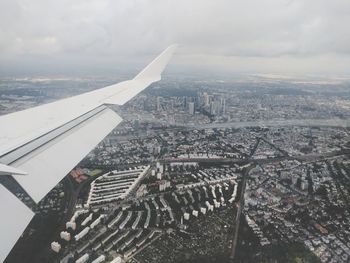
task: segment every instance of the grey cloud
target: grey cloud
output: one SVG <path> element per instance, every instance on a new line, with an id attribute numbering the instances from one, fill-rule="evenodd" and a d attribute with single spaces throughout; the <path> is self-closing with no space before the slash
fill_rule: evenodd
<path id="1" fill-rule="evenodd" d="M 247 72 L 263 71 L 265 65 L 271 65 L 266 70 L 280 69 L 282 64 L 287 71 L 309 70 L 304 65 L 310 65 L 310 71 L 314 66 L 314 70 L 345 73 L 350 69 L 345 62 L 349 61 L 350 49 L 350 2 L 346 0 L 236 0 L 190 0 L 77 0 L 73 1 L 65 0 L 58 1 L 50 0 L 0 0 L 0 71 L 5 72 L 8 67 L 15 69 L 36 65 L 39 71 L 44 59 L 52 61 L 52 68 L 56 64 L 62 68 L 85 67 L 93 68 L 91 64 L 110 66 L 114 63 L 139 64 L 172 43 L 182 44 L 176 63 L 195 66 L 203 63 L 230 69 L 237 66 L 237 60 Z M 318 65 L 319 61 L 329 61 L 332 65 Z"/>

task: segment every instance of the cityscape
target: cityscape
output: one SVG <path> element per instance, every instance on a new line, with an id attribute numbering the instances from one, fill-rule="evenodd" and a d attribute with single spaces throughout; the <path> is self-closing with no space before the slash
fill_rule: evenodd
<path id="1" fill-rule="evenodd" d="M 271 76 L 252 75 L 219 78 L 167 76 L 124 105 L 111 107 L 124 119 L 122 123 L 115 129 L 92 151 L 37 205 L 23 189 L 12 189 L 21 200 L 37 213 L 5 262 L 43 262 L 78 263 L 123 262 L 350 262 L 350 95 L 348 79 L 335 79 L 329 80 L 308 78 L 300 79 Z M 21 78 L 0 79 L 0 114 L 6 114 L 105 86 L 124 78 Z M 1 177 L 1 183 L 10 188 L 16 187 Z"/>

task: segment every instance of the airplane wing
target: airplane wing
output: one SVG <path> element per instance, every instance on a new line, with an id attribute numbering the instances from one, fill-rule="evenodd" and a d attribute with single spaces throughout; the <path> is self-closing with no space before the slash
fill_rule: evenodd
<path id="1" fill-rule="evenodd" d="M 60 100 L 47 104 L 2 116 L 0 116 L 0 175 L 12 175 L 28 194 L 32 197 L 35 202 L 39 202 L 49 191 L 106 136 L 122 121 L 121 117 L 112 110 L 108 108 L 108 104 L 122 105 L 128 101 L 151 84 L 161 79 L 161 74 L 175 50 L 176 46 L 170 46 L 155 59 L 133 79 L 65 99 Z M 2 239 L 1 244 L 7 241 Z M 1 249 L 0 254 L 4 253 Z"/>
<path id="2" fill-rule="evenodd" d="M 4 261 L 8 254 L 19 238 L 35 214 L 26 206 L 15 196 L 10 192 L 2 185 L 0 183 L 0 196 L 1 200 L 0 204 L 0 208 L 4 215 L 1 220 L 0 228 L 1 234 L 0 258 L 0 262 L 4 262 Z"/>

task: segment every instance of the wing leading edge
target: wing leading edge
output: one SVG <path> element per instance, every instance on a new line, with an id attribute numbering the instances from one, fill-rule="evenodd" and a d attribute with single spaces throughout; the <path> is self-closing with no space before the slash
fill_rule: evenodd
<path id="1" fill-rule="evenodd" d="M 122 105 L 132 98 L 152 83 L 160 80 L 162 71 L 175 50 L 176 46 L 170 46 L 164 51 L 133 79 L 109 86 L 96 90 L 72 97 L 36 107 L 6 115 L 0 117 L 0 157 L 5 154 L 44 134 L 57 128 L 104 104 L 113 104 Z"/>
<path id="2" fill-rule="evenodd" d="M 121 105 L 125 103 L 151 84 L 161 79 L 161 74 L 175 50 L 176 46 L 170 46 L 164 51 L 133 79 L 90 92 L 11 114 L 0 116 L 0 164 L 13 167 L 28 174 L 24 176 L 15 176 L 15 178 L 33 199 L 38 202 L 80 161 L 112 130 L 121 122 L 121 118 L 114 112 L 106 108 L 105 104 L 114 104 Z"/>
<path id="3" fill-rule="evenodd" d="M 0 116 L 0 175 L 12 175 L 33 199 L 35 202 L 39 202 L 58 182 L 122 121 L 121 117 L 106 105 L 113 104 L 122 105 L 131 99 L 151 84 L 161 79 L 161 74 L 176 49 L 175 45 L 169 47 L 164 51 L 133 79 L 90 92 L 36 107 L 2 116 Z M 6 234 L 1 235 L 0 261 L 4 260 L 23 231 L 33 216 L 33 212 L 29 209 L 2 185 L 0 183 L 0 195 L 2 199 L 2 211 L 8 211 L 7 216 L 9 224 L 5 223 L 1 232 Z"/>

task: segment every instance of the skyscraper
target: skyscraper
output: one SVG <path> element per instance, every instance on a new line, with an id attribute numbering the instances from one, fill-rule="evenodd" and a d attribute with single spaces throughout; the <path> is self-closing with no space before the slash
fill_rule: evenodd
<path id="1" fill-rule="evenodd" d="M 208 94 L 205 92 L 203 94 L 203 102 L 204 106 L 209 106 L 210 99 Z"/>
<path id="2" fill-rule="evenodd" d="M 189 114 L 194 115 L 195 111 L 195 107 L 194 102 L 190 102 L 188 103 L 189 107 Z"/>
<path id="3" fill-rule="evenodd" d="M 161 111 L 161 98 L 159 97 L 157 97 L 157 111 Z"/>
<path id="4" fill-rule="evenodd" d="M 225 115 L 226 113 L 226 100 L 227 99 L 223 98 L 221 100 L 221 111 L 222 115 Z"/>

